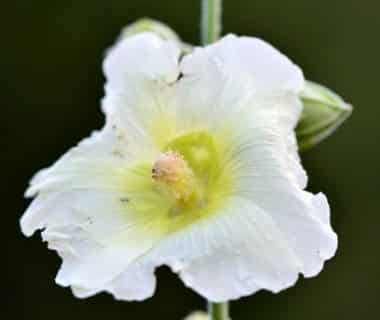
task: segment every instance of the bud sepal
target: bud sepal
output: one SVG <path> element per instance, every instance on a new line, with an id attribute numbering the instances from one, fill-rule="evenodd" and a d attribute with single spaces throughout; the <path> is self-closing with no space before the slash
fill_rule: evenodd
<path id="1" fill-rule="evenodd" d="M 296 128 L 296 133 L 298 142 L 299 150 L 302 151 L 309 149 L 319 143 L 330 135 L 349 117 L 352 112 L 352 106 L 344 101 L 341 97 L 329 89 L 323 86 L 310 81 L 306 81 L 305 87 L 300 96 L 303 106 L 303 110 L 299 121 Z"/>

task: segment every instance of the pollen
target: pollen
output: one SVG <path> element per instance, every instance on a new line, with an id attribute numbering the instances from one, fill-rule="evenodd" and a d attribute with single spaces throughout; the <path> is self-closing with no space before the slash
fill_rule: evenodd
<path id="1" fill-rule="evenodd" d="M 176 201 L 181 202 L 184 204 L 189 202 L 197 198 L 196 194 L 198 194 L 199 188 L 196 177 L 184 157 L 178 152 L 169 150 L 169 151 L 160 154 L 154 163 L 152 170 L 152 177 L 157 183 L 174 197 Z"/>

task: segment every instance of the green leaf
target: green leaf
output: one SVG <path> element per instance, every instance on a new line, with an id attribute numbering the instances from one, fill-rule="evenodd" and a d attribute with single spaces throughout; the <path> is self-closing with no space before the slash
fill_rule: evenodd
<path id="1" fill-rule="evenodd" d="M 352 106 L 348 104 L 339 96 L 324 86 L 314 83 L 307 80 L 304 90 L 301 94 L 301 100 L 303 104 L 303 109 L 300 120 L 297 125 L 296 132 L 300 152 L 311 148 L 323 140 L 330 135 L 348 118 L 352 111 Z"/>

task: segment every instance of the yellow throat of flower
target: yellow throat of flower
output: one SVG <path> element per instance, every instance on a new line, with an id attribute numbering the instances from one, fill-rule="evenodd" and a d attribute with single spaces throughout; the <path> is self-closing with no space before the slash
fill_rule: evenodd
<path id="1" fill-rule="evenodd" d="M 222 136 L 212 135 L 204 131 L 193 131 L 170 138 L 160 147 L 161 151 L 154 160 L 147 159 L 130 168 L 125 179 L 125 193 L 128 197 L 129 201 L 123 204 L 128 215 L 132 215 L 136 221 L 149 221 L 149 232 L 173 232 L 193 223 L 199 219 L 205 218 L 218 211 L 223 205 L 231 192 L 233 185 L 233 171 L 228 159 L 228 136 Z"/>

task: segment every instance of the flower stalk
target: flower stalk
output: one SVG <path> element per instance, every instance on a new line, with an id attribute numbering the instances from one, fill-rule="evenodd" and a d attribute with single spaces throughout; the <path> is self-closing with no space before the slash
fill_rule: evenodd
<path id="1" fill-rule="evenodd" d="M 210 320 L 230 320 L 229 313 L 229 306 L 228 302 L 222 303 L 216 303 L 208 302 L 208 311 Z"/>
<path id="2" fill-rule="evenodd" d="M 203 45 L 209 44 L 219 39 L 221 33 L 222 25 L 221 21 L 222 19 L 222 0 L 202 0 L 201 7 L 201 39 Z"/>
<path id="3" fill-rule="evenodd" d="M 201 41 L 203 45 L 206 45 L 214 42 L 218 40 L 221 34 L 222 26 L 222 0 L 201 0 Z M 229 320 L 229 306 L 228 302 L 222 303 L 213 303 L 208 300 L 208 311 L 210 320 Z"/>

